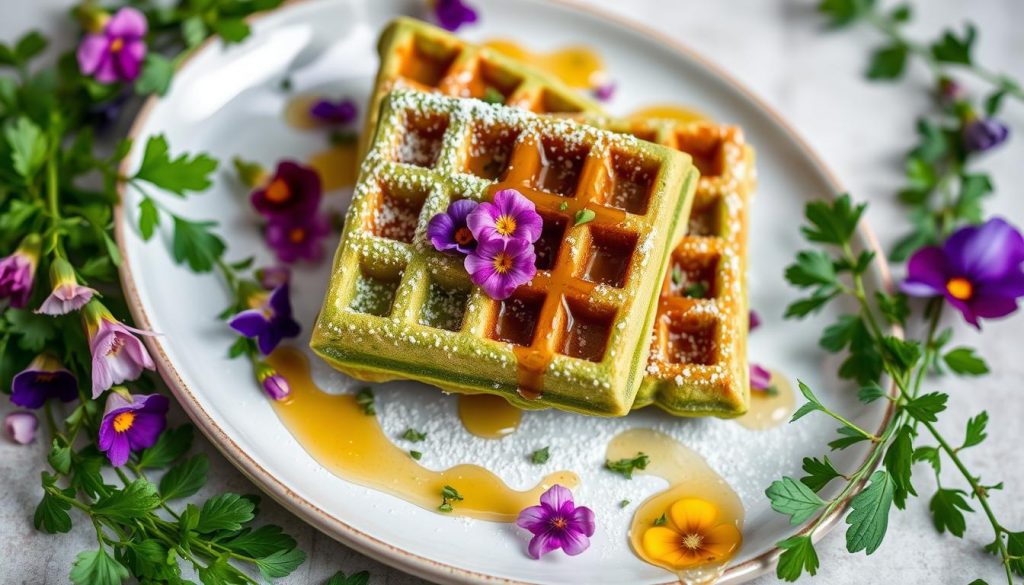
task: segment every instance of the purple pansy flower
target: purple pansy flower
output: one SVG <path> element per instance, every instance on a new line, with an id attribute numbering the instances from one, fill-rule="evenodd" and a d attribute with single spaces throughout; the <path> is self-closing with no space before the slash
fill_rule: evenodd
<path id="1" fill-rule="evenodd" d="M 507 240 L 492 238 L 487 240 L 481 240 L 475 250 L 465 258 L 464 265 L 473 282 L 482 288 L 488 296 L 496 300 L 505 300 L 521 285 L 530 281 L 536 274 L 535 261 L 536 257 L 533 245 L 525 239 L 517 238 Z"/>
<path id="2" fill-rule="evenodd" d="M 920 297 L 944 296 L 951 305 L 961 312 L 969 323 L 980 329 L 979 318 L 996 318 L 1005 316 L 1017 310 L 1017 299 L 1024 295 L 1024 240 L 1018 230 L 1002 219 L 994 218 L 982 225 L 964 227 L 953 233 L 942 246 L 932 246 L 919 249 L 909 260 L 907 277 L 900 289 L 908 295 Z"/>
<path id="3" fill-rule="evenodd" d="M 351 123 L 355 118 L 357 114 L 357 107 L 355 101 L 345 98 L 334 101 L 327 99 L 321 99 L 315 102 L 310 108 L 310 116 L 317 120 L 325 123 L 342 125 Z"/>
<path id="4" fill-rule="evenodd" d="M 32 234 L 25 237 L 15 252 L 8 256 L 0 259 L 0 308 L 3 300 L 8 300 L 12 308 L 22 308 L 27 305 L 33 286 L 35 272 L 38 262 L 41 245 L 41 241 L 38 235 Z"/>
<path id="5" fill-rule="evenodd" d="M 771 380 L 772 376 L 771 371 L 758 364 L 751 363 L 749 367 L 750 375 L 750 385 L 751 389 L 761 391 L 768 390 L 771 386 Z"/>
<path id="6" fill-rule="evenodd" d="M 89 287 L 80 285 L 77 280 L 74 269 L 66 259 L 59 257 L 51 263 L 50 272 L 51 284 L 53 288 L 50 294 L 35 312 L 53 316 L 63 315 L 79 309 L 90 301 L 97 291 Z"/>
<path id="7" fill-rule="evenodd" d="M 286 160 L 279 163 L 272 178 L 261 188 L 254 190 L 251 195 L 251 203 L 259 213 L 272 220 L 283 217 L 304 219 L 317 211 L 320 203 L 322 192 L 321 181 L 318 173 L 313 169 L 295 162 Z"/>
<path id="8" fill-rule="evenodd" d="M 125 7 L 119 10 L 106 22 L 101 32 L 86 34 L 77 50 L 77 59 L 80 69 L 84 75 L 91 76 L 101 83 L 112 83 L 117 81 L 132 82 L 139 76 L 147 49 L 144 38 L 147 32 L 147 22 L 144 14 L 135 8 Z"/>
<path id="9" fill-rule="evenodd" d="M 169 405 L 168 399 L 160 394 L 142 395 L 130 395 L 130 400 L 119 391 L 114 391 L 108 396 L 103 417 L 100 424 L 98 446 L 100 450 L 105 453 L 113 466 L 120 467 L 128 461 L 131 452 L 148 448 L 154 444 L 166 425 L 166 415 Z"/>
<path id="10" fill-rule="evenodd" d="M 471 200 L 463 199 L 451 203 L 445 212 L 437 214 L 431 218 L 427 230 L 427 236 L 436 250 L 444 252 L 454 250 L 463 254 L 469 254 L 475 249 L 477 242 L 467 223 L 467 217 L 478 207 L 478 203 Z"/>
<path id="11" fill-rule="evenodd" d="M 467 223 L 474 237 L 479 241 L 495 238 L 506 240 L 517 238 L 523 239 L 530 243 L 536 242 L 541 235 L 543 224 L 541 216 L 537 213 L 535 204 L 514 189 L 504 189 L 495 194 L 492 202 L 480 203 L 467 217 Z"/>
<path id="12" fill-rule="evenodd" d="M 92 355 L 92 398 L 98 398 L 101 393 L 116 384 L 138 378 L 144 369 L 156 369 L 153 360 L 142 342 L 136 335 L 152 336 L 153 333 L 128 326 L 116 320 L 100 302 L 94 299 L 83 308 L 83 321 L 89 337 L 90 348 Z"/>
<path id="13" fill-rule="evenodd" d="M 65 402 L 69 402 L 77 398 L 77 380 L 71 373 L 62 366 L 54 355 L 47 353 L 37 355 L 26 368 L 13 377 L 11 387 L 11 402 L 19 406 L 35 409 L 40 407 L 50 398 L 55 398 Z"/>
<path id="14" fill-rule="evenodd" d="M 274 251 L 279 261 L 287 263 L 292 263 L 302 259 L 312 261 L 316 261 L 323 257 L 324 249 L 322 240 L 330 231 L 329 221 L 324 217 L 318 214 L 307 218 L 280 217 L 272 219 L 267 226 L 265 234 L 267 243 Z"/>
<path id="15" fill-rule="evenodd" d="M 245 337 L 256 337 L 259 350 L 264 355 L 270 354 L 283 339 L 297 336 L 301 329 L 299 323 L 293 319 L 289 293 L 289 287 L 287 283 L 275 289 L 271 292 L 264 302 L 255 308 L 243 311 L 234 316 L 229 323 L 232 328 Z"/>
<path id="16" fill-rule="evenodd" d="M 6 415 L 4 421 L 4 430 L 9 439 L 19 444 L 27 444 L 33 442 L 38 426 L 38 420 L 35 414 L 28 412 L 15 411 Z"/>
<path id="17" fill-rule="evenodd" d="M 595 519 L 593 511 L 589 507 L 575 506 L 572 493 L 569 489 L 556 484 L 540 496 L 540 505 L 528 507 L 521 512 L 516 521 L 517 525 L 528 530 L 534 535 L 529 544 L 528 549 L 530 556 L 536 559 L 547 553 L 560 548 L 567 554 L 573 556 L 580 554 L 588 548 L 590 543 L 589 538 L 595 531 Z"/>
<path id="18" fill-rule="evenodd" d="M 963 128 L 963 143 L 966 150 L 978 153 L 988 151 L 1002 144 L 1009 136 L 1009 128 L 995 118 L 974 118 L 966 123 Z"/>
<path id="19" fill-rule="evenodd" d="M 470 6 L 461 0 L 434 0 L 433 5 L 433 12 L 438 25 L 447 30 L 454 32 L 464 25 L 474 23 L 478 20 L 478 16 L 475 10 Z"/>

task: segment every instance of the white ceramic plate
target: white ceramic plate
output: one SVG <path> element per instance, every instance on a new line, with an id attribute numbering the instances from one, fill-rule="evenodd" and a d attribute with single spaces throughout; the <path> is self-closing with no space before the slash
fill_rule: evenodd
<path id="1" fill-rule="evenodd" d="M 211 275 L 196 275 L 173 264 L 160 237 L 145 244 L 134 228 L 139 194 L 128 190 L 118 222 L 119 241 L 126 260 L 123 276 L 137 322 L 164 335 L 147 339 L 163 375 L 191 417 L 228 458 L 265 491 L 314 526 L 358 550 L 407 571 L 440 581 L 562 583 L 665 583 L 673 576 L 639 560 L 629 550 L 625 534 L 634 506 L 621 511 L 616 503 L 625 498 L 637 502 L 665 486 L 663 480 L 643 476 L 630 482 L 600 469 L 608 440 L 627 427 L 654 427 L 696 449 L 738 492 L 747 510 L 744 543 L 723 580 L 736 583 L 768 570 L 779 555 L 773 544 L 799 530 L 770 509 L 763 489 L 782 474 L 799 475 L 802 457 L 817 455 L 835 426 L 824 417 L 809 416 L 799 424 L 756 433 L 727 420 L 678 420 L 651 409 L 617 420 L 598 420 L 557 412 L 529 413 L 517 433 L 498 442 L 474 438 L 457 423 L 454 398 L 415 383 L 393 383 L 377 388 L 379 413 L 385 430 L 393 435 L 410 426 L 431 433 L 422 463 L 435 469 L 466 462 L 483 464 L 522 490 L 542 475 L 523 456 L 541 445 L 551 445 L 551 462 L 543 469 L 572 469 L 582 476 L 576 500 L 595 509 L 599 525 L 590 551 L 574 559 L 556 553 L 534 562 L 523 553 L 528 535 L 511 525 L 446 517 L 334 477 L 317 464 L 284 428 L 256 386 L 245 361 L 225 358 L 233 334 L 214 318 L 227 303 L 222 287 Z M 609 111 L 622 114 L 655 102 L 691 104 L 717 120 L 741 125 L 758 153 L 759 187 L 753 210 L 751 275 L 752 303 L 766 322 L 750 339 L 751 358 L 803 379 L 862 428 L 877 428 L 886 414 L 881 406 L 864 408 L 832 375 L 835 368 L 815 346 L 820 323 L 782 322 L 783 307 L 795 296 L 782 280 L 783 269 L 801 244 L 797 228 L 805 201 L 840 191 L 821 163 L 774 113 L 705 60 L 655 34 L 578 8 L 534 0 L 473 0 L 481 12 L 481 23 L 463 31 L 470 39 L 512 38 L 540 51 L 578 42 L 597 46 L 619 88 Z M 282 157 L 305 159 L 325 146 L 323 136 L 290 128 L 280 115 L 289 96 L 278 88 L 281 78 L 290 77 L 296 93 L 312 90 L 368 96 L 377 61 L 374 41 L 391 16 L 423 10 L 418 2 L 314 0 L 292 4 L 256 20 L 252 37 L 239 47 L 207 46 L 186 63 L 166 98 L 149 104 L 137 121 L 129 167 L 138 166 L 145 137 L 164 132 L 176 151 L 206 151 L 226 162 L 235 154 L 270 165 Z M 242 188 L 223 165 L 211 192 L 185 201 L 166 195 L 163 202 L 190 218 L 219 220 L 233 259 L 253 254 L 270 262 Z M 296 270 L 293 300 L 307 336 L 327 282 L 329 262 Z M 329 391 L 348 390 L 355 383 L 321 364 L 314 365 L 315 378 Z M 853 468 L 866 454 L 853 448 L 831 456 L 841 469 Z M 343 209 L 348 193 L 331 195 L 330 204 Z"/>

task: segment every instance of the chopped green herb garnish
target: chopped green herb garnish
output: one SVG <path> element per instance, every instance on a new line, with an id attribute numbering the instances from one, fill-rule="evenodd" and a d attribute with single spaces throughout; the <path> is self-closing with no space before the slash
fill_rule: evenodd
<path id="1" fill-rule="evenodd" d="M 446 485 L 442 488 L 441 494 L 442 496 L 442 502 L 438 509 L 443 512 L 451 512 L 453 508 L 450 501 L 461 501 L 464 499 L 454 487 Z"/>
<path id="2" fill-rule="evenodd" d="M 778 386 L 772 385 L 763 390 L 763 391 L 766 396 L 773 397 L 777 396 L 779 393 Z"/>
<path id="3" fill-rule="evenodd" d="M 427 433 L 418 431 L 412 428 L 408 428 L 402 435 L 401 438 L 408 441 L 415 442 L 420 442 L 426 439 Z"/>
<path id="4" fill-rule="evenodd" d="M 683 295 L 689 298 L 704 298 L 707 293 L 707 286 L 702 283 L 698 282 L 687 285 L 683 291 Z"/>
<path id="5" fill-rule="evenodd" d="M 639 451 L 635 458 L 626 458 L 615 461 L 606 461 L 605 466 L 608 470 L 621 474 L 627 479 L 632 479 L 633 471 L 646 469 L 649 462 L 649 456 Z"/>
<path id="6" fill-rule="evenodd" d="M 545 446 L 544 448 L 536 450 L 531 454 L 530 459 L 532 463 L 537 464 L 544 464 L 549 460 L 550 454 L 549 450 L 549 446 Z"/>
<path id="7" fill-rule="evenodd" d="M 666 514 L 664 512 L 663 514 L 653 521 L 653 525 L 656 526 L 661 526 L 665 524 L 666 524 L 667 520 Z"/>
<path id="8" fill-rule="evenodd" d="M 370 415 L 376 415 L 375 402 L 375 397 L 373 391 L 370 387 L 361 388 L 356 395 L 356 402 L 361 407 L 365 414 Z"/>
<path id="9" fill-rule="evenodd" d="M 567 210 L 569 206 L 568 202 L 563 201 L 559 206 L 559 210 L 561 211 L 565 211 Z"/>
<path id="10" fill-rule="evenodd" d="M 286 92 L 290 92 L 293 88 L 293 83 L 291 77 L 283 77 L 280 81 L 278 86 L 280 90 Z"/>
<path id="11" fill-rule="evenodd" d="M 624 499 L 619 502 L 618 507 L 621 509 L 626 507 L 630 504 L 630 500 L 626 499 Z"/>
<path id="12" fill-rule="evenodd" d="M 681 286 L 685 278 L 685 274 L 682 269 L 678 264 L 674 264 L 672 268 L 671 277 L 671 281 L 673 285 L 677 287 Z"/>
<path id="13" fill-rule="evenodd" d="M 409 454 L 413 459 L 419 461 L 422 457 L 422 452 L 414 450 L 409 450 Z"/>
<path id="14" fill-rule="evenodd" d="M 491 86 L 487 86 L 481 100 L 490 104 L 504 104 L 506 100 L 505 96 L 497 89 Z"/>
<path id="15" fill-rule="evenodd" d="M 358 139 L 358 133 L 351 130 L 345 130 L 343 131 L 339 130 L 330 132 L 329 137 L 330 144 L 337 146 L 355 144 Z"/>
<path id="16" fill-rule="evenodd" d="M 593 210 L 587 209 L 581 209 L 576 213 L 575 218 L 575 226 L 583 225 L 590 222 L 596 218 L 596 214 Z"/>

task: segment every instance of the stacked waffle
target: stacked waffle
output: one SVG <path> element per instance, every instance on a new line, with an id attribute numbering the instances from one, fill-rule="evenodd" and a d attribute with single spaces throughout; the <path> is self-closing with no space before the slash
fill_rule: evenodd
<path id="1" fill-rule="evenodd" d="M 738 129 L 707 123 L 684 124 L 668 121 L 622 121 L 604 117 L 597 105 L 529 66 L 415 20 L 397 19 L 380 39 L 381 67 L 369 107 L 362 168 L 334 264 L 331 282 L 310 343 L 315 351 L 340 370 L 364 380 L 415 379 L 454 392 L 499 394 L 521 408 L 556 408 L 593 415 L 616 416 L 652 403 L 676 415 L 734 416 L 745 412 L 749 398 L 745 343 L 747 323 L 746 266 L 747 205 L 753 181 L 753 155 Z M 436 251 L 425 236 L 429 219 L 457 200 L 489 201 L 503 189 L 514 189 L 534 205 L 545 225 L 537 245 L 537 275 L 506 299 L 495 300 L 471 282 L 460 257 Z"/>

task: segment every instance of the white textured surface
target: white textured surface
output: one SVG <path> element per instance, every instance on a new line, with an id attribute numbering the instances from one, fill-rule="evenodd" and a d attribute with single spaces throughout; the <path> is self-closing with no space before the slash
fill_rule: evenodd
<path id="1" fill-rule="evenodd" d="M 824 35 L 809 2 L 773 2 L 750 0 L 742 2 L 602 2 L 606 7 L 660 29 L 711 57 L 762 96 L 798 128 L 857 197 L 872 201 L 870 219 L 883 242 L 891 242 L 902 227 L 901 211 L 891 203 L 891 193 L 900 185 L 898 158 L 913 141 L 913 117 L 927 102 L 920 90 L 923 74 L 897 86 L 871 85 L 858 78 L 868 49 L 878 39 L 866 31 Z M 971 516 L 966 542 L 935 534 L 923 501 L 913 500 L 907 512 L 892 515 L 887 543 L 870 559 L 844 553 L 842 534 L 836 531 L 819 548 L 823 567 L 816 581 L 839 584 L 889 581 L 891 575 L 912 583 L 965 583 L 978 576 L 997 583 L 1000 576 L 992 560 L 976 549 L 991 538 L 980 516 Z M 967 417 L 985 407 L 991 412 L 990 441 L 966 458 L 989 482 L 1004 480 L 1010 490 L 993 495 L 993 504 L 1011 529 L 1024 526 L 1024 508 L 1011 496 L 1024 482 L 1016 446 L 1019 430 L 1013 430 L 1024 415 L 1017 393 L 1024 367 L 1012 361 L 1020 351 L 1013 343 L 1021 322 L 1019 318 L 987 326 L 983 337 L 961 328 L 958 338 L 980 345 L 994 372 L 979 382 L 943 381 L 943 388 L 953 395 L 943 426 L 956 437 Z M 92 544 L 93 534 L 81 526 L 69 535 L 51 537 L 37 533 L 31 528 L 30 514 L 39 496 L 38 475 L 43 463 L 42 446 L 18 447 L 2 440 L 0 450 L 0 583 L 64 583 L 73 555 Z M 288 583 L 318 582 L 339 568 L 349 571 L 370 569 L 377 583 L 409 583 L 417 581 L 357 555 L 328 539 L 265 499 L 264 520 L 279 523 L 298 537 L 311 559 Z M 984 30 L 979 55 L 990 66 L 1024 78 L 1024 66 L 1016 58 L 1024 48 L 1024 42 L 1013 26 L 1024 14 L 1024 7 L 1009 0 L 975 4 L 970 17 Z M 1012 186 L 1024 179 L 1019 163 L 1024 150 L 1018 139 L 986 161 L 1004 194 L 990 207 L 1019 224 L 1024 222 L 1024 210 Z M 31 26 L 50 31 L 63 14 L 56 2 L 48 1 L 7 11 L 0 24 L 0 38 L 7 41 Z M 965 3 L 933 0 L 923 4 L 918 32 L 929 34 L 940 24 L 958 22 L 967 16 Z M 213 459 L 210 491 L 256 491 L 201 438 L 200 442 Z M 1024 127 L 1019 105 L 1008 109 L 1011 125 Z M 923 468 L 916 481 L 925 494 L 934 489 Z"/>

